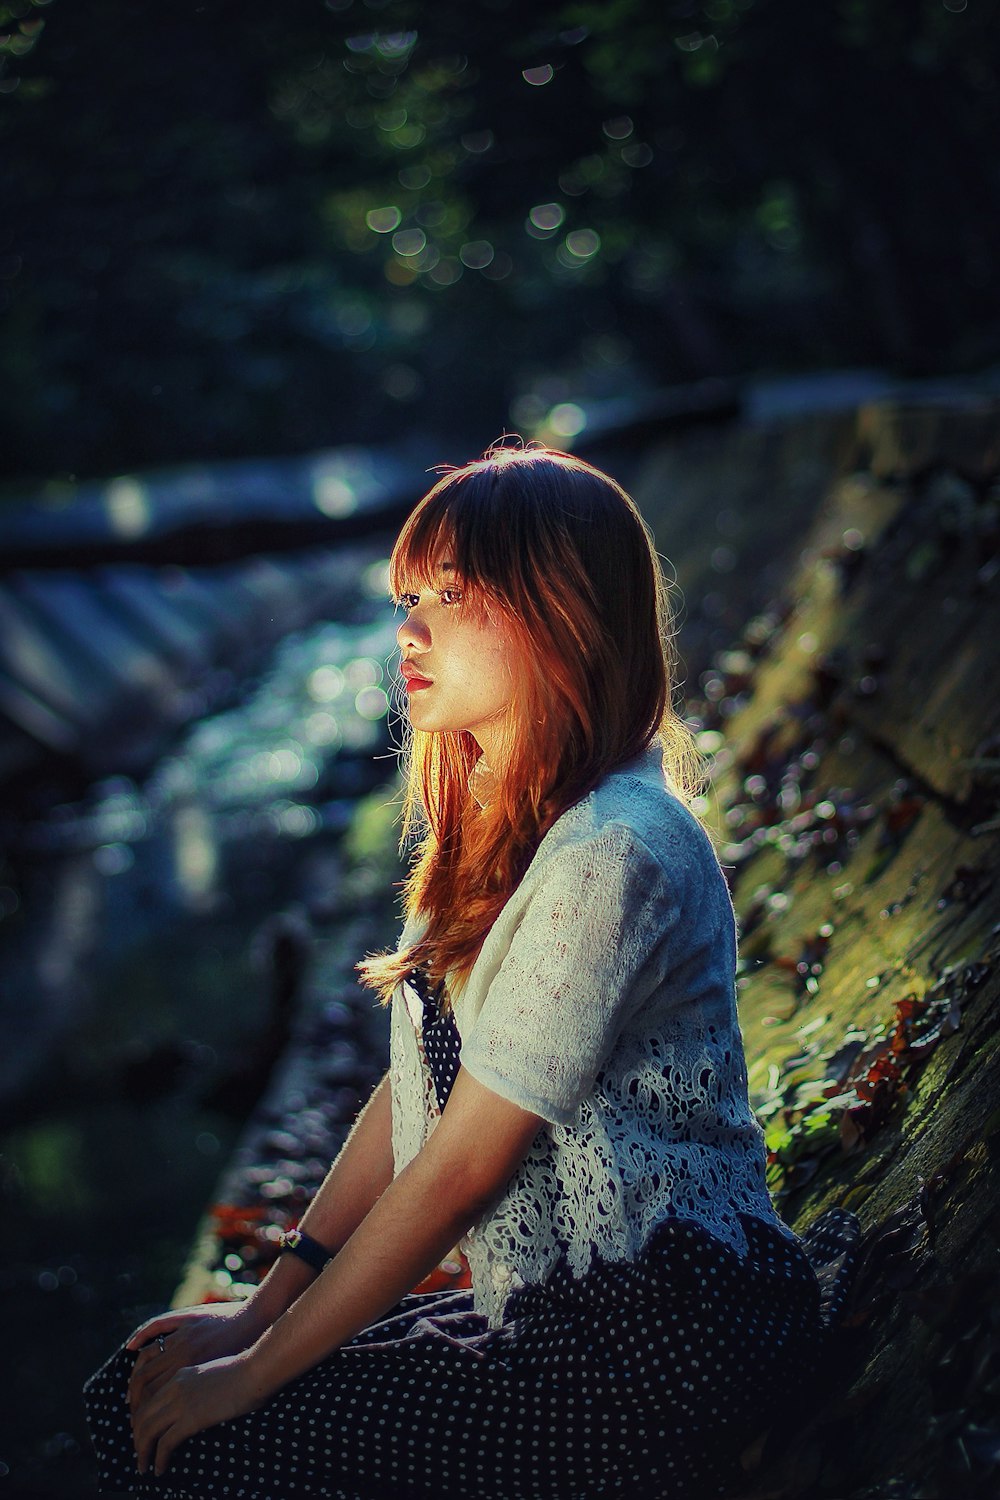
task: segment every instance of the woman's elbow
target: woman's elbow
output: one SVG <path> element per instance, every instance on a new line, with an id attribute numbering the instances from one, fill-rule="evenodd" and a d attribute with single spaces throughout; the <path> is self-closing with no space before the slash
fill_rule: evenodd
<path id="1" fill-rule="evenodd" d="M 430 1193 L 452 1212 L 458 1234 L 463 1234 L 481 1220 L 501 1197 L 516 1168 L 508 1168 L 475 1159 L 474 1148 L 471 1153 L 467 1147 L 466 1152 L 451 1159 L 443 1159 L 435 1164 L 429 1187 Z"/>

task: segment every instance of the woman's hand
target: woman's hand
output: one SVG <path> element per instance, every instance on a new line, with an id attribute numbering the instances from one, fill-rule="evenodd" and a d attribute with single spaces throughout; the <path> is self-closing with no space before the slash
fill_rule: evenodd
<path id="1" fill-rule="evenodd" d="M 132 1413 L 133 1438 L 139 1472 L 144 1475 L 151 1466 L 158 1477 L 164 1472 L 176 1447 L 192 1434 L 253 1410 L 264 1398 L 264 1394 L 252 1377 L 249 1356 L 242 1353 L 179 1369 L 167 1378 L 150 1382 Z"/>
<path id="2" fill-rule="evenodd" d="M 136 1330 L 125 1347 L 139 1353 L 129 1382 L 129 1405 L 133 1413 L 148 1395 L 183 1368 L 203 1364 L 236 1354 L 250 1347 L 264 1330 L 265 1324 L 256 1312 L 251 1298 L 245 1302 L 216 1303 L 162 1314 L 150 1319 Z"/>

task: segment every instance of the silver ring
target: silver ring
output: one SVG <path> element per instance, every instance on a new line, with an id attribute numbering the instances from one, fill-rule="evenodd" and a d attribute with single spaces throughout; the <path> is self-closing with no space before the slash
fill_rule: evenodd
<path id="1" fill-rule="evenodd" d="M 161 1354 L 165 1353 L 165 1335 L 161 1334 L 158 1335 L 156 1340 Z"/>

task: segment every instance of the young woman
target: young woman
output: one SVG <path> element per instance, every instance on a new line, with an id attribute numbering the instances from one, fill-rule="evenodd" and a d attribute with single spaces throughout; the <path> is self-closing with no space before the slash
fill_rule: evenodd
<path id="1" fill-rule="evenodd" d="M 397 634 L 410 723 L 406 825 L 421 838 L 405 892 L 406 921 L 397 950 L 362 964 L 365 979 L 392 1005 L 391 1064 L 316 1198 L 267 1279 L 246 1303 L 173 1312 L 150 1320 L 88 1385 L 91 1422 L 106 1490 L 198 1497 L 487 1500 L 724 1495 L 741 1480 L 740 1454 L 809 1369 L 822 1328 L 817 1281 L 800 1243 L 775 1215 L 765 1186 L 762 1138 L 750 1108 L 734 998 L 735 928 L 728 891 L 708 838 L 687 806 L 693 753 L 671 705 L 670 638 L 662 574 L 649 536 L 629 496 L 609 477 L 565 453 L 501 448 L 440 480 L 408 519 L 392 555 L 391 583 L 404 617 Z M 406 1296 L 461 1238 L 472 1271 L 473 1291 Z"/>

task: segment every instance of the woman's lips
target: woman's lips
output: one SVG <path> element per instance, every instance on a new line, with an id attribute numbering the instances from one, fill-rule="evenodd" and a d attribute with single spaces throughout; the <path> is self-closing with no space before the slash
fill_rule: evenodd
<path id="1" fill-rule="evenodd" d="M 406 692 L 410 693 L 424 689 L 432 685 L 432 680 L 422 676 L 410 662 L 403 661 L 400 666 L 400 673 L 404 680 Z"/>

